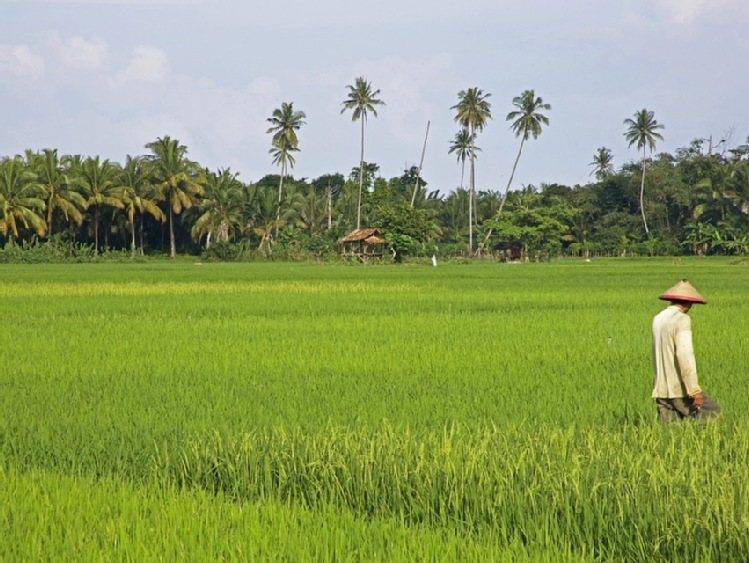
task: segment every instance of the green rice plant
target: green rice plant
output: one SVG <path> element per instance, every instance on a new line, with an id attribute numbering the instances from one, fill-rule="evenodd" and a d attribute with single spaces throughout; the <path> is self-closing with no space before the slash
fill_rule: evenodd
<path id="1" fill-rule="evenodd" d="M 36 471 L 21 473 L 12 471 L 0 471 L 0 557 L 4 561 L 152 561 L 171 560 L 210 561 L 356 561 L 367 562 L 468 560 L 475 561 L 531 561 L 566 562 L 593 561 L 590 555 L 561 545 L 547 551 L 530 550 L 518 540 L 505 546 L 491 537 L 479 538 L 467 537 L 448 530 L 407 527 L 396 520 L 363 520 L 335 507 L 318 507 L 313 511 L 298 506 L 269 501 L 238 503 L 201 490 L 179 491 L 154 485 L 134 486 L 112 478 L 93 480 Z"/>
<path id="2" fill-rule="evenodd" d="M 749 489 L 743 472 L 749 461 L 748 427 L 745 421 L 731 425 L 632 426 L 616 430 L 568 427 L 470 428 L 453 424 L 439 432 L 420 432 L 383 425 L 375 428 L 330 427 L 312 435 L 287 429 L 259 430 L 233 437 L 215 433 L 195 438 L 182 452 L 161 452 L 161 460 L 176 456 L 179 461 L 152 465 L 152 479 L 177 488 L 207 490 L 240 501 L 273 501 L 306 507 L 333 506 L 367 519 L 394 519 L 408 526 L 453 530 L 468 537 L 496 537 L 502 546 L 516 540 L 544 551 L 559 543 L 606 560 L 646 561 L 655 559 L 682 560 L 697 558 L 733 560 L 749 550 Z"/>
<path id="3" fill-rule="evenodd" d="M 128 493 L 202 495 L 233 506 L 276 505 L 309 512 L 313 521 L 337 510 L 365 523 L 395 522 L 403 533 L 445 534 L 504 549 L 519 557 L 544 558 L 551 553 L 598 560 L 724 559 L 747 552 L 747 489 L 740 477 L 747 462 L 744 324 L 749 312 L 745 297 L 749 269 L 726 260 L 684 260 L 680 263 L 644 259 L 519 265 L 492 264 L 386 267 L 323 266 L 304 264 L 204 264 L 174 263 L 47 265 L 0 265 L 0 315 L 6 328 L 0 347 L 0 470 L 18 477 L 0 481 L 9 516 L 23 502 L 11 491 L 29 476 L 80 484 L 96 496 L 100 483 L 119 482 Z M 650 392 L 650 319 L 663 305 L 656 295 L 682 277 L 690 278 L 711 303 L 692 311 L 700 383 L 722 404 L 723 414 L 716 425 L 656 427 Z M 331 523 L 331 538 L 315 547 L 323 560 L 359 552 Z M 140 526 L 145 515 L 132 512 L 129 525 Z M 32 531 L 46 525 L 40 508 Z M 79 522 L 73 508 L 60 521 Z M 219 535 L 218 525 L 202 533 Z"/>

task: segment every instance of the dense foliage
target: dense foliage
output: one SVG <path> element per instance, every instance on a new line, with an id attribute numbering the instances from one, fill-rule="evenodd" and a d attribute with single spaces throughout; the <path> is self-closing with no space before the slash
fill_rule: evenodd
<path id="1" fill-rule="evenodd" d="M 59 155 L 53 148 L 0 159 L 0 246 L 0 260 L 19 259 L 19 248 L 48 244 L 59 250 L 39 252 L 35 255 L 62 253 L 80 258 L 115 252 L 143 255 L 188 253 L 221 260 L 282 259 L 323 259 L 337 256 L 336 240 L 358 225 L 381 227 L 396 259 L 411 254 L 521 256 L 530 260 L 559 255 L 739 255 L 749 253 L 749 143 L 717 153 L 698 139 L 674 154 L 661 153 L 614 169 L 610 151 L 603 146 L 593 160 L 595 182 L 571 187 L 553 183 L 502 192 L 459 188 L 446 195 L 431 190 L 415 165 L 396 178 L 381 178 L 378 165 L 364 162 L 346 177 L 337 172 L 314 179 L 294 179 L 283 166 L 281 176 L 272 175 L 244 184 L 231 170 L 209 171 L 187 158 L 187 148 L 166 136 L 146 145 L 150 154 L 126 158 L 124 165 L 93 157 Z"/>

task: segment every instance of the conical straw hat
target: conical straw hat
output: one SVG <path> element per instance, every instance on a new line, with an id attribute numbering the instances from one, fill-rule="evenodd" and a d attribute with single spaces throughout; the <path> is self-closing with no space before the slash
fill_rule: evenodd
<path id="1" fill-rule="evenodd" d="M 707 304 L 707 302 L 687 280 L 682 280 L 658 297 L 660 298 L 658 299 L 672 301 L 685 301 L 703 304 Z"/>

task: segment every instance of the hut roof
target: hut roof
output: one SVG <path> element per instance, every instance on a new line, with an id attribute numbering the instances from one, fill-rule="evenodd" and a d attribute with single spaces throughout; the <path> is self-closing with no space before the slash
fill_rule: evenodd
<path id="1" fill-rule="evenodd" d="M 374 227 L 376 228 L 362 228 L 354 230 L 347 235 L 339 239 L 339 243 L 360 242 L 366 242 L 369 244 L 382 243 L 385 241 L 377 236 L 381 233 L 381 229 Z"/>

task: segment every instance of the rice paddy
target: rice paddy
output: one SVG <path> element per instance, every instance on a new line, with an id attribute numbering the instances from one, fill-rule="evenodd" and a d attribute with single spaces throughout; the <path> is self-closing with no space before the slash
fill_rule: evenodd
<path id="1" fill-rule="evenodd" d="M 208 560 L 383 561 L 418 560 L 568 561 L 739 560 L 749 551 L 749 491 L 745 476 L 749 458 L 749 419 L 742 408 L 746 402 L 749 267 L 727 259 L 573 261 L 544 264 L 453 263 L 396 267 L 295 264 L 207 264 L 173 263 L 0 266 L 0 316 L 5 330 L 0 345 L 0 533 L 0 559 Z M 656 296 L 681 278 L 689 278 L 710 303 L 691 312 L 701 385 L 723 406 L 720 420 L 704 425 L 658 426 L 651 399 L 650 320 L 663 306 Z"/>

